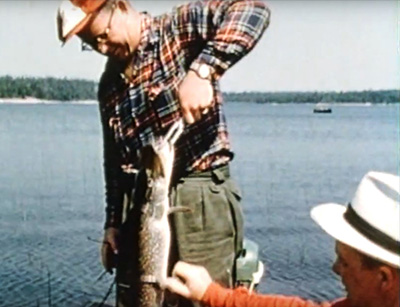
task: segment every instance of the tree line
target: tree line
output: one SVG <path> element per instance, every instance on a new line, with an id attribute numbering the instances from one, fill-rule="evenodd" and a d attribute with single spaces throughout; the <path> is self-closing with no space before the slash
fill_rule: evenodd
<path id="1" fill-rule="evenodd" d="M 63 101 L 92 100 L 97 98 L 97 82 L 78 79 L 64 79 L 49 77 L 44 78 L 26 77 L 18 77 L 14 78 L 10 76 L 0 77 L 0 97 L 7 98 L 19 98 L 34 97 L 39 99 Z"/>
<path id="2" fill-rule="evenodd" d="M 93 81 L 78 79 L 63 79 L 51 77 L 40 78 L 32 77 L 18 77 L 4 76 L 0 78 L 0 97 L 7 98 L 17 98 L 34 97 L 39 99 L 63 101 L 90 100 L 96 100 L 98 83 Z M 400 103 L 400 90 L 366 90 L 364 91 L 334 92 L 239 92 L 232 92 L 224 93 L 225 101 L 238 102 L 277 103 L 316 103 L 320 102 L 333 103 L 353 102 L 358 103 Z"/>
<path id="3" fill-rule="evenodd" d="M 243 101 L 261 103 L 317 103 L 321 102 L 328 103 L 344 103 L 348 102 L 355 103 L 400 103 L 400 90 L 366 90 L 364 91 L 334 92 L 252 92 L 230 93 L 225 93 L 224 96 L 227 101 L 235 101 L 239 102 Z"/>

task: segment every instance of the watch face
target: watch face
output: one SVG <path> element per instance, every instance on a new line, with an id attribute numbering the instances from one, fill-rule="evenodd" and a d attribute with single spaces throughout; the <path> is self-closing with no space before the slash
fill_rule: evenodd
<path id="1" fill-rule="evenodd" d="M 209 78 L 210 74 L 210 69 L 207 65 L 203 64 L 199 66 L 198 72 L 200 76 L 200 77 L 205 79 Z"/>

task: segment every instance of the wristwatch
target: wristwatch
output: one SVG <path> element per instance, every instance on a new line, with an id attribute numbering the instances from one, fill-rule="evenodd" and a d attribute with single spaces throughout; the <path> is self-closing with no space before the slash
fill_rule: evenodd
<path id="1" fill-rule="evenodd" d="M 212 81 L 212 67 L 207 64 L 203 63 L 193 62 L 190 67 L 189 70 L 194 71 L 197 75 L 199 78 Z"/>

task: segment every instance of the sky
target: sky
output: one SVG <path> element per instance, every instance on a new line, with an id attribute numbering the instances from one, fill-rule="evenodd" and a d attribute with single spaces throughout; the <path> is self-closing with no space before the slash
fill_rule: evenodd
<path id="1" fill-rule="evenodd" d="M 223 91 L 332 91 L 400 89 L 400 63 L 399 44 L 400 8 L 399 1 L 343 0 L 330 1 L 320 0 L 307 1 L 297 0 L 277 0 L 266 2 L 271 10 L 271 24 L 253 51 L 228 71 L 221 80 Z M 93 52 L 80 52 L 80 40 L 75 37 L 62 48 L 57 38 L 55 19 L 60 0 L 0 0 L 0 75 L 79 78 L 98 81 L 104 66 L 105 58 Z M 145 10 L 155 16 L 187 1 L 160 1 L 132 1 L 133 6 L 140 11 Z"/>

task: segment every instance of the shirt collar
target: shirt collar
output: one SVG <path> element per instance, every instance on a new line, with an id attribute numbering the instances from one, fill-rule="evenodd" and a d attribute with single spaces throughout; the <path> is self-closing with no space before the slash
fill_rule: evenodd
<path id="1" fill-rule="evenodd" d="M 138 54 L 143 54 L 143 53 L 147 48 L 151 47 L 159 40 L 159 36 L 157 34 L 155 30 L 154 23 L 154 19 L 146 12 L 142 12 L 140 13 L 141 21 L 141 35 L 138 47 L 137 48 Z"/>

